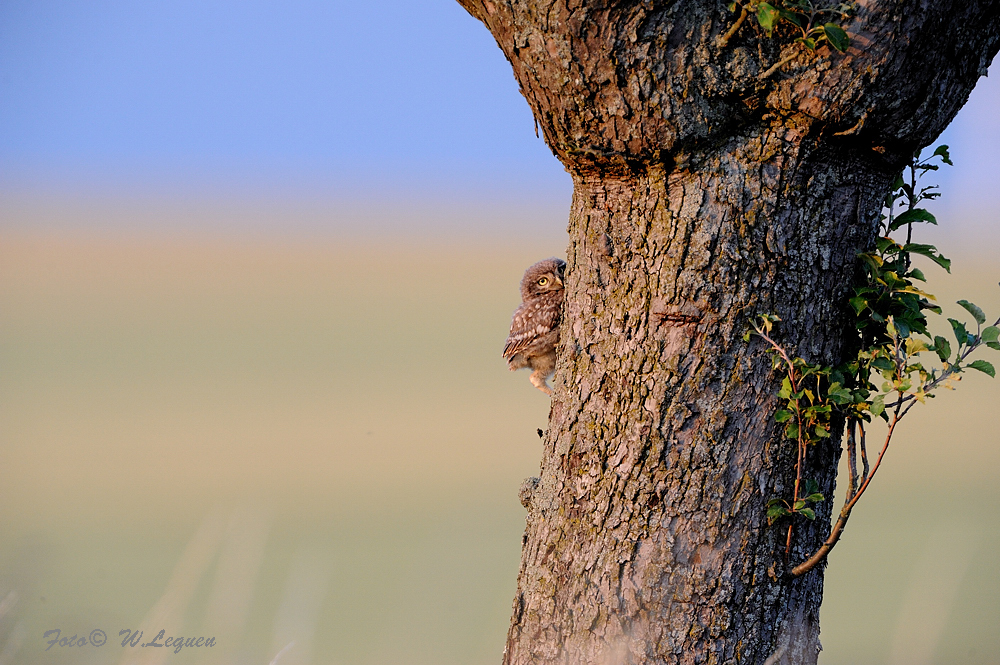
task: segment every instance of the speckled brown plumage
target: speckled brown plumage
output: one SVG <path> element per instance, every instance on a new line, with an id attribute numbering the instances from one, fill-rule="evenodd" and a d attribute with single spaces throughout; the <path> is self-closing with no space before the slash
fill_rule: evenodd
<path id="1" fill-rule="evenodd" d="M 557 258 L 551 258 L 539 262 L 528 268 L 521 282 L 522 303 L 514 312 L 510 331 L 502 356 L 507 359 L 509 370 L 514 371 L 527 367 L 534 370 L 529 379 L 533 385 L 549 395 L 553 393 L 546 380 L 554 373 L 556 356 L 555 348 L 559 338 L 559 328 L 564 291 L 563 282 L 565 262 Z"/>

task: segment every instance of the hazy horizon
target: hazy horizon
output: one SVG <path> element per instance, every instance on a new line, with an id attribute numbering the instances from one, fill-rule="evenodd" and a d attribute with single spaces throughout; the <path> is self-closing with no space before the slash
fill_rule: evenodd
<path id="1" fill-rule="evenodd" d="M 259 0 L 243 3 L 152 0 L 141 4 L 112 0 L 93 6 L 67 0 L 51 3 L 0 2 L 0 231 L 6 228 L 155 228 L 348 233 L 409 231 L 495 238 L 529 231 L 553 236 L 564 233 L 572 186 L 570 178 L 540 138 L 510 68 L 489 32 L 452 0 L 435 0 L 417 5 L 399 0 L 379 0 L 361 5 L 310 0 L 278 7 Z M 1000 190 L 993 185 L 1000 162 L 1000 82 L 982 77 L 968 103 L 936 143 L 949 143 L 956 166 L 932 174 L 944 194 L 939 208 L 953 233 L 1000 249 Z"/>

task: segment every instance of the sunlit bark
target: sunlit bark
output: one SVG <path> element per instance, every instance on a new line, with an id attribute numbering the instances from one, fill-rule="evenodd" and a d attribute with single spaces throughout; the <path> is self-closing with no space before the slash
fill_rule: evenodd
<path id="1" fill-rule="evenodd" d="M 823 567 L 794 580 L 785 575 L 784 531 L 765 525 L 766 500 L 789 494 L 794 475 L 794 446 L 782 441 L 773 420 L 776 378 L 759 342 L 741 340 L 753 315 L 778 313 L 785 346 L 812 361 L 837 362 L 850 338 L 844 296 L 856 269 L 856 255 L 873 241 L 882 194 L 913 150 L 931 142 L 956 113 L 997 50 L 1000 8 L 996 2 L 862 2 L 845 27 L 853 40 L 849 53 L 802 54 L 762 79 L 771 66 L 796 52 L 786 37 L 766 38 L 751 18 L 721 47 L 719 41 L 738 17 L 721 2 L 589 2 L 585 0 L 459 0 L 489 28 L 506 55 L 551 149 L 573 175 L 575 190 L 570 215 L 566 305 L 556 387 L 538 482 L 525 487 L 528 520 L 505 663 L 816 663 Z M 829 533 L 830 501 L 826 501 L 815 523 L 797 525 L 791 563 L 806 557 Z M 839 450 L 835 442 L 811 450 L 807 473 L 831 497 Z"/>

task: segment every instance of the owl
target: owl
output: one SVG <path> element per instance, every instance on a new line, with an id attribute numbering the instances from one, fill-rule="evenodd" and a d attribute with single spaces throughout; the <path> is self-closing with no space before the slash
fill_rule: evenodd
<path id="1" fill-rule="evenodd" d="M 520 286 L 522 303 L 514 312 L 510 332 L 503 351 L 503 357 L 507 359 L 509 370 L 514 371 L 527 367 L 534 370 L 529 379 L 534 386 L 549 395 L 553 393 L 546 380 L 554 373 L 556 361 L 556 345 L 559 340 L 559 328 L 564 292 L 564 281 L 565 261 L 557 258 L 551 258 L 536 263 L 526 270 Z"/>

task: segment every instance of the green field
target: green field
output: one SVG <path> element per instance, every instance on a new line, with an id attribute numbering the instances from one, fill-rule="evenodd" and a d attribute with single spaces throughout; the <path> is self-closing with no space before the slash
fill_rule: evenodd
<path id="1" fill-rule="evenodd" d="M 0 663 L 230 663 L 266 665 L 288 643 L 280 664 L 471 665 L 500 662 L 518 565 L 523 515 L 516 493 L 522 478 L 537 473 L 540 450 L 535 430 L 545 425 L 548 402 L 521 374 L 507 373 L 500 354 L 524 266 L 564 248 L 462 243 L 270 238 L 215 234 L 36 233 L 5 231 L 0 239 L 0 593 Z M 907 418 L 887 462 L 831 558 L 823 616 L 823 665 L 1000 663 L 1000 512 L 1000 434 L 995 424 L 1000 384 L 978 374 Z M 965 296 L 992 312 L 1000 312 L 1000 266 L 955 256 L 956 273 L 931 283 L 945 304 Z M 171 635 L 216 637 L 212 649 L 123 649 L 119 630 L 155 627 Z M 58 628 L 66 636 L 104 629 L 109 640 L 103 645 L 46 649 L 43 632 Z"/>

